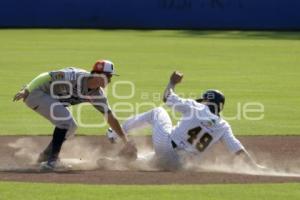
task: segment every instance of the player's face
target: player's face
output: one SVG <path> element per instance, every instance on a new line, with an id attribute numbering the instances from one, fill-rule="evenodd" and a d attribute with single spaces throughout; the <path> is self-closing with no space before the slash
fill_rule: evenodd
<path id="1" fill-rule="evenodd" d="M 107 84 L 111 82 L 112 74 L 103 74 L 105 75 L 107 80 Z"/>
<path id="2" fill-rule="evenodd" d="M 100 87 L 105 88 L 111 81 L 112 75 L 110 74 L 101 74 L 100 77 L 101 80 L 99 80 Z"/>
<path id="3" fill-rule="evenodd" d="M 100 87 L 105 88 L 111 81 L 112 75 L 110 74 L 93 74 L 92 78 L 91 76 L 88 82 L 88 87 L 92 89 L 95 89 Z"/>
<path id="4" fill-rule="evenodd" d="M 103 78 L 99 76 L 94 76 L 90 78 L 89 77 L 88 84 L 88 88 L 93 89 L 99 88 L 100 87 L 104 87 L 105 85 L 105 83 L 103 82 L 105 82 Z"/>

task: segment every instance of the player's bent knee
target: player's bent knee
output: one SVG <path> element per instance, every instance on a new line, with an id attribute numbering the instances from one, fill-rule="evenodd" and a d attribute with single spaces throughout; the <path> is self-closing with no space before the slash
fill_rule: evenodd
<path id="1" fill-rule="evenodd" d="M 154 115 L 153 114 L 154 119 L 164 118 L 168 115 L 167 111 L 163 108 L 161 107 L 157 107 L 159 108 L 155 108 L 153 111 L 153 113 Z"/>
<path id="2" fill-rule="evenodd" d="M 167 113 L 167 111 L 162 107 L 158 107 L 154 109 L 153 108 L 153 112 L 158 113 Z"/>

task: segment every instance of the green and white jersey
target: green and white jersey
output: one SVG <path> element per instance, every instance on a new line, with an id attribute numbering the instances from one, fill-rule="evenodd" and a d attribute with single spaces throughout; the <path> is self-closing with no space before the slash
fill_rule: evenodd
<path id="1" fill-rule="evenodd" d="M 61 102 L 66 104 L 66 106 L 71 105 L 75 105 L 80 103 L 87 102 L 91 103 L 96 109 L 103 113 L 112 112 L 110 107 L 106 96 L 102 88 L 92 89 L 88 89 L 87 84 L 88 78 L 93 75 L 84 70 L 72 67 L 68 67 L 60 70 L 54 71 L 49 72 L 51 79 L 37 88 L 41 90 L 48 94 L 53 98 L 57 99 Z"/>

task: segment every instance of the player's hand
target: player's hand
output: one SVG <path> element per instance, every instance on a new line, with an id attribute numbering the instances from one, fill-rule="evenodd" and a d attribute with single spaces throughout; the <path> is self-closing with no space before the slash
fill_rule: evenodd
<path id="1" fill-rule="evenodd" d="M 29 94 L 29 91 L 27 89 L 23 89 L 21 90 L 14 96 L 13 101 L 20 101 L 18 100 L 23 99 L 23 101 L 25 101 Z"/>
<path id="2" fill-rule="evenodd" d="M 183 77 L 183 74 L 177 71 L 174 71 L 171 76 L 170 79 L 171 84 L 177 85 L 176 84 L 180 83 Z"/>
<path id="3" fill-rule="evenodd" d="M 269 168 L 267 168 L 267 167 L 262 165 L 256 164 L 255 167 L 256 170 L 263 171 L 265 172 L 269 170 Z"/>
<path id="4" fill-rule="evenodd" d="M 134 142 L 132 141 L 128 141 L 119 153 L 118 156 L 127 160 L 132 161 L 136 160 L 137 158 L 137 149 Z"/>

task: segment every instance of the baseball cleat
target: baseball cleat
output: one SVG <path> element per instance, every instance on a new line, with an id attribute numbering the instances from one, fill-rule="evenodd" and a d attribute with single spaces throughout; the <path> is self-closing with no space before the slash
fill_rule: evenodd
<path id="1" fill-rule="evenodd" d="M 49 157 L 50 156 L 46 154 L 42 152 L 42 153 L 39 154 L 37 161 L 37 163 L 40 163 L 48 161 Z"/>
<path id="2" fill-rule="evenodd" d="M 40 170 L 43 171 L 67 171 L 72 169 L 72 165 L 64 163 L 59 160 L 56 160 L 52 161 L 42 162 L 40 165 Z"/>
<path id="3" fill-rule="evenodd" d="M 108 139 L 111 143 L 116 143 L 118 138 L 118 135 L 110 128 L 109 127 L 106 133 L 106 135 Z"/>

